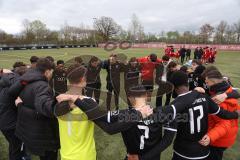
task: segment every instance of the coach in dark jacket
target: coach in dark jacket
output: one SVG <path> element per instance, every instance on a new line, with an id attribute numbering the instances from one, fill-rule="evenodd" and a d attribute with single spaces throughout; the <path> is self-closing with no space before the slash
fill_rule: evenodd
<path id="1" fill-rule="evenodd" d="M 59 141 L 58 124 L 57 120 L 54 115 L 54 107 L 56 103 L 52 90 L 49 86 L 48 82 L 51 78 L 54 66 L 54 64 L 47 59 L 43 58 L 38 60 L 37 64 L 35 69 L 30 70 L 21 77 L 19 82 L 15 83 L 10 89 L 10 93 L 16 93 L 20 92 L 21 104 L 19 99 L 15 102 L 18 103 L 18 117 L 16 129 L 16 134 L 24 143 L 29 151 L 33 154 L 40 156 L 40 160 L 57 160 L 57 152 L 59 148 Z"/>
<path id="2" fill-rule="evenodd" d="M 100 77 L 101 65 L 102 65 L 100 59 L 99 59 L 95 56 L 91 58 L 87 67 L 87 76 L 86 74 L 87 80 L 87 85 L 85 89 L 86 89 L 86 95 L 89 97 L 93 97 L 93 93 L 94 95 L 94 97 L 97 103 L 99 104 L 100 95 L 101 91 L 100 92 L 101 86 L 101 81 Z"/>
<path id="3" fill-rule="evenodd" d="M 199 48 L 197 46 L 194 51 L 194 59 L 197 59 L 198 57 L 199 52 Z"/>
<path id="4" fill-rule="evenodd" d="M 114 54 L 110 56 L 109 60 L 107 60 L 103 61 L 102 66 L 103 69 L 106 69 L 107 73 L 106 82 L 107 80 L 107 85 L 106 87 L 108 91 L 107 96 L 106 103 L 107 101 L 107 110 L 111 110 L 111 104 L 112 92 L 114 92 L 115 102 L 116 110 L 120 109 L 119 108 L 119 103 L 120 85 L 120 73 L 124 71 L 125 65 L 119 61 L 117 59 L 117 55 Z"/>
<path id="5" fill-rule="evenodd" d="M 191 59 L 191 49 L 189 47 L 186 51 L 186 61 Z"/>
<path id="6" fill-rule="evenodd" d="M 179 52 L 180 52 L 181 62 L 183 64 L 185 60 L 186 52 L 186 51 L 185 47 L 182 47 Z"/>
<path id="7" fill-rule="evenodd" d="M 22 150 L 22 141 L 18 138 L 16 137 L 15 132 L 16 125 L 17 119 L 17 108 L 15 105 L 15 98 L 9 95 L 8 91 L 10 86 L 17 81 L 19 77 L 20 77 L 19 72 L 12 72 L 14 73 L 3 74 L 1 79 L 0 82 L 0 129 L 3 134 L 8 142 L 9 144 L 9 160 L 17 160 L 28 159 L 24 150 Z M 22 73 L 26 71 L 26 67 L 23 67 L 18 69 L 18 71 L 22 72 Z"/>
<path id="8" fill-rule="evenodd" d="M 201 60 L 204 53 L 204 51 L 202 47 L 200 47 L 197 59 Z"/>

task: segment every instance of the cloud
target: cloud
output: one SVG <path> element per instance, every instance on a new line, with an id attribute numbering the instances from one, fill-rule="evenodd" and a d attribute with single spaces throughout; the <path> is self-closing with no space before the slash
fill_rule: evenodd
<path id="1" fill-rule="evenodd" d="M 39 1 L 33 0 L 0 0 L 0 11 L 1 15 L 0 22 L 0 28 L 11 33 L 16 33 L 21 31 L 21 25 L 23 20 L 26 19 L 33 20 L 38 19 L 46 23 L 49 28 L 54 29 L 58 29 L 66 22 L 70 25 L 74 25 L 78 26 L 82 23 L 91 26 L 93 22 L 93 18 L 103 16 L 108 16 L 114 18 L 116 22 L 123 26 L 123 28 L 127 29 L 129 25 L 131 16 L 134 12 L 136 14 L 144 26 L 146 32 L 158 32 L 170 30 L 191 30 L 196 31 L 203 23 L 209 23 L 214 25 L 218 24 L 221 20 L 225 20 L 229 23 L 236 22 L 240 17 L 240 4 L 239 0 L 184 0 L 186 1 L 174 0 L 169 1 L 167 0 L 123 0 L 119 1 L 107 0 L 90 0 L 86 1 L 82 0 L 74 1 L 76 0 L 43 0 Z"/>

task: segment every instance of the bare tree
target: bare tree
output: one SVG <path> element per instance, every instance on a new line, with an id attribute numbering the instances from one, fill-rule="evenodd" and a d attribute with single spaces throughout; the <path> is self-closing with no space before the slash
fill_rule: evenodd
<path id="1" fill-rule="evenodd" d="M 200 31 L 200 37 L 202 38 L 202 42 L 204 43 L 208 43 L 214 31 L 214 27 L 213 27 L 209 24 L 203 24 L 205 25 L 201 26 Z"/>
<path id="2" fill-rule="evenodd" d="M 38 43 L 44 43 L 45 40 L 48 33 L 48 30 L 46 24 L 45 24 L 39 20 L 35 20 L 31 22 L 29 20 L 25 19 L 23 22 L 23 28 L 24 28 L 22 32 L 23 36 L 25 36 L 25 38 L 28 43 L 32 43 L 32 42 L 40 44 Z"/>
<path id="3" fill-rule="evenodd" d="M 103 41 L 107 41 L 118 34 L 119 33 L 121 29 L 120 25 L 119 25 L 110 17 L 103 17 L 105 16 L 101 17 L 97 19 L 95 19 L 94 23 L 94 27 L 97 32 L 97 33 L 101 38 L 102 36 Z"/>
<path id="4" fill-rule="evenodd" d="M 48 28 L 47 30 L 46 24 L 45 24 L 39 20 L 35 20 L 30 23 L 30 28 L 35 36 L 36 42 L 39 43 L 45 42 L 46 37 L 48 33 Z"/>
<path id="5" fill-rule="evenodd" d="M 35 39 L 35 36 L 30 26 L 30 22 L 31 23 L 28 19 L 24 19 L 22 23 L 23 27 L 23 29 L 22 33 L 21 33 L 24 38 L 24 43 L 27 44 L 33 43 Z"/>
<path id="6" fill-rule="evenodd" d="M 237 43 L 240 43 L 240 20 L 238 20 L 238 22 L 234 24 L 235 32 L 237 36 Z"/>
<path id="7" fill-rule="evenodd" d="M 6 38 L 7 34 L 4 30 L 0 29 L 0 44 L 4 44 L 4 42 Z"/>
<path id="8" fill-rule="evenodd" d="M 144 28 L 136 14 L 133 14 L 131 18 L 131 20 L 129 28 L 129 32 L 128 33 L 130 34 L 130 38 L 134 43 L 137 39 L 139 41 L 143 41 L 145 35 L 144 34 Z"/>
<path id="9" fill-rule="evenodd" d="M 65 24 L 61 27 L 60 32 L 60 38 L 64 43 L 65 44 L 66 44 L 71 41 L 71 34 L 72 30 L 70 26 L 65 22 Z"/>
<path id="10" fill-rule="evenodd" d="M 236 41 L 236 36 L 234 28 L 234 25 L 229 25 L 226 27 L 225 36 L 224 34 L 225 41 L 229 44 L 235 43 Z"/>
<path id="11" fill-rule="evenodd" d="M 221 21 L 217 27 L 216 26 L 216 31 L 214 39 L 216 39 L 214 41 L 221 44 L 224 43 L 225 39 L 224 38 L 225 33 L 228 25 L 226 21 Z"/>

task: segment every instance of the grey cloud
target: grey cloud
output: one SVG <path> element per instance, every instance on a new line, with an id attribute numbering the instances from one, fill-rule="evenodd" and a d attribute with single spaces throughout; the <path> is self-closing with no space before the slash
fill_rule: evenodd
<path id="1" fill-rule="evenodd" d="M 66 22 L 71 25 L 79 25 L 82 23 L 91 26 L 94 17 L 109 16 L 115 19 L 123 28 L 127 29 L 130 22 L 131 15 L 134 13 L 138 16 L 144 26 L 146 32 L 160 32 L 163 30 L 178 30 L 182 31 L 187 30 L 197 30 L 202 24 L 207 23 L 215 25 L 222 20 L 225 20 L 230 23 L 236 22 L 240 17 L 240 0 L 186 0 L 182 1 L 178 0 L 129 0 L 123 0 L 119 1 L 111 0 L 87 0 L 89 1 L 81 0 L 43 0 L 39 1 L 35 0 L 0 0 L 0 28 L 9 32 L 14 32 L 12 33 L 20 32 L 21 28 L 21 24 L 24 19 L 32 20 L 37 19 L 41 20 L 45 23 L 52 29 L 58 29 Z"/>

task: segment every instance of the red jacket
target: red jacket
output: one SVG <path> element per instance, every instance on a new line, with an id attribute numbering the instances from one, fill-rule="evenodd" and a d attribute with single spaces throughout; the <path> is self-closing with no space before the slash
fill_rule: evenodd
<path id="1" fill-rule="evenodd" d="M 155 62 L 151 62 L 149 56 L 145 56 L 147 57 L 139 58 L 138 59 L 139 64 L 140 62 L 141 68 L 142 80 L 149 81 L 153 81 L 154 77 L 153 73 L 154 73 L 155 68 L 157 64 L 162 63 L 162 60 L 161 59 L 157 59 L 157 61 Z"/>
<path id="2" fill-rule="evenodd" d="M 208 136 L 209 136 L 211 140 L 211 144 L 209 145 L 216 147 L 220 147 L 227 148 L 232 146 L 235 142 L 237 136 L 238 130 L 238 120 L 224 120 L 213 115 L 209 115 L 208 132 Z M 228 99 L 226 100 L 220 104 L 220 107 L 226 110 L 230 111 L 234 111 L 238 109 L 238 100 L 236 99 Z M 232 88 L 231 87 L 226 91 L 227 93 L 232 92 Z"/>
<path id="3" fill-rule="evenodd" d="M 210 58 L 210 54 L 211 54 L 209 49 L 206 49 L 204 53 L 203 59 L 204 58 L 205 59 L 209 59 Z"/>

